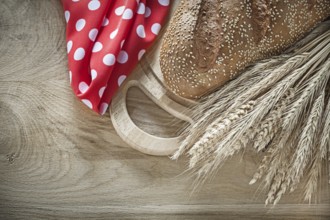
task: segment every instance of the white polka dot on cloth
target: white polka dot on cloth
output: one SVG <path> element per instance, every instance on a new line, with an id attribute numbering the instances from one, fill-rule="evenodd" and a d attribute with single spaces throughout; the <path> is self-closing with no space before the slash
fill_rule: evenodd
<path id="1" fill-rule="evenodd" d="M 67 53 L 69 54 L 72 48 L 73 44 L 73 42 L 71 40 L 67 42 Z"/>
<path id="2" fill-rule="evenodd" d="M 107 103 L 103 102 L 100 106 L 100 114 L 103 115 L 106 113 L 106 109 L 107 110 L 109 105 Z"/>
<path id="3" fill-rule="evenodd" d="M 123 19 L 128 20 L 132 18 L 133 16 L 133 11 L 130 9 L 125 9 L 125 10 L 122 16 Z"/>
<path id="4" fill-rule="evenodd" d="M 151 32 L 156 35 L 158 35 L 159 32 L 161 28 L 161 25 L 158 23 L 154 23 L 156 24 L 153 24 L 151 28 Z"/>
<path id="5" fill-rule="evenodd" d="M 142 60 L 141 59 L 145 53 L 147 51 L 143 49 L 139 51 L 138 56 L 138 60 Z"/>
<path id="6" fill-rule="evenodd" d="M 139 2 L 139 8 L 138 6 L 137 14 L 145 14 L 146 9 L 145 4 L 141 2 L 140 4 Z"/>
<path id="7" fill-rule="evenodd" d="M 144 26 L 142 25 L 138 25 L 136 30 L 137 34 L 139 37 L 144 38 L 146 37 L 145 30 Z"/>
<path id="8" fill-rule="evenodd" d="M 145 15 L 144 14 L 145 18 L 148 18 L 151 14 L 151 10 L 148 6 L 147 8 L 146 6 Z"/>
<path id="9" fill-rule="evenodd" d="M 106 88 L 105 86 L 103 87 L 101 87 L 99 91 L 99 97 L 101 98 L 103 95 Z"/>
<path id="10" fill-rule="evenodd" d="M 85 50 L 83 48 L 79 48 L 75 51 L 74 56 L 74 60 L 79 61 L 83 59 L 85 55 Z"/>
<path id="11" fill-rule="evenodd" d="M 125 40 L 122 40 L 121 43 L 121 48 L 122 48 L 125 42 Z"/>
<path id="12" fill-rule="evenodd" d="M 110 39 L 114 39 L 116 37 L 118 33 L 118 29 L 114 30 L 110 35 Z"/>
<path id="13" fill-rule="evenodd" d="M 125 8 L 125 6 L 121 6 L 115 9 L 115 13 L 117 16 L 121 16 L 124 12 Z"/>
<path id="14" fill-rule="evenodd" d="M 85 82 L 80 82 L 79 85 L 79 91 L 83 94 L 87 91 L 89 87 L 87 83 Z"/>
<path id="15" fill-rule="evenodd" d="M 90 100 L 86 99 L 82 99 L 81 101 L 87 106 L 91 109 L 93 108 L 93 105 Z"/>
<path id="16" fill-rule="evenodd" d="M 100 1 L 96 0 L 93 0 L 89 2 L 88 6 L 89 10 L 94 11 L 98 9 L 99 9 L 99 8 L 101 5 Z"/>
<path id="17" fill-rule="evenodd" d="M 107 66 L 111 66 L 115 64 L 116 59 L 114 55 L 112 54 L 109 54 L 105 55 L 103 59 L 103 63 Z"/>
<path id="18" fill-rule="evenodd" d="M 70 18 L 70 12 L 69 11 L 65 11 L 65 17 L 66 23 L 68 23 Z"/>
<path id="19" fill-rule="evenodd" d="M 109 23 L 109 19 L 108 18 L 104 18 L 102 24 L 102 26 L 107 26 Z"/>
<path id="20" fill-rule="evenodd" d="M 91 79 L 94 80 L 97 76 L 97 71 L 94 69 L 92 69 L 91 72 Z"/>
<path id="21" fill-rule="evenodd" d="M 86 24 L 86 20 L 84 19 L 79 19 L 76 23 L 76 30 L 79 31 L 77 32 L 82 31 Z"/>
<path id="22" fill-rule="evenodd" d="M 89 33 L 89 39 L 94 42 L 98 34 L 98 30 L 95 28 L 93 29 L 91 29 Z"/>
<path id="23" fill-rule="evenodd" d="M 96 42 L 93 47 L 92 52 L 95 53 L 101 51 L 103 47 L 102 43 L 98 42 Z"/>
<path id="24" fill-rule="evenodd" d="M 119 63 L 123 64 L 127 62 L 129 57 L 127 52 L 122 50 L 122 51 L 119 52 L 117 60 Z"/>
<path id="25" fill-rule="evenodd" d="M 169 0 L 158 0 L 159 4 L 161 4 L 163 6 L 168 6 L 169 4 Z"/>
<path id="26" fill-rule="evenodd" d="M 125 80 L 127 78 L 126 75 L 121 75 L 118 79 L 118 86 L 122 86 L 121 85 Z"/>

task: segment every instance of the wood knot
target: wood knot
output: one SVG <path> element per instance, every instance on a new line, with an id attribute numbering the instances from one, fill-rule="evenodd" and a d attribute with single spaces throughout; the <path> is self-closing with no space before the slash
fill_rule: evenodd
<path id="1" fill-rule="evenodd" d="M 9 163 L 12 164 L 14 161 L 16 157 L 15 153 L 11 153 L 11 154 L 6 155 L 6 157 Z"/>

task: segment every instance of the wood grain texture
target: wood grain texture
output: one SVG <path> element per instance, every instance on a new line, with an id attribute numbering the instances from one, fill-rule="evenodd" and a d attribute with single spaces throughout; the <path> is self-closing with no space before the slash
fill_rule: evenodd
<path id="1" fill-rule="evenodd" d="M 70 88 L 66 57 L 63 11 L 59 0 L 0 0 L 0 192 L 0 219 L 151 219 L 330 219 L 330 194 L 326 182 L 315 205 L 302 204 L 303 194 L 300 189 L 284 198 L 278 206 L 264 207 L 265 193 L 259 185 L 249 187 L 248 183 L 260 158 L 251 152 L 246 152 L 233 158 L 221 169 L 216 177 L 197 192 L 191 194 L 193 178 L 182 173 L 186 166 L 185 158 L 175 162 L 166 157 L 156 157 L 144 155 L 128 147 L 115 133 L 108 115 L 101 117 L 89 110 L 75 98 Z M 129 109 L 141 126 L 149 127 L 150 121 L 143 118 L 157 115 L 162 118 L 156 126 L 161 129 L 161 125 L 172 120 L 166 113 L 159 110 L 140 93 L 135 92 L 129 99 Z M 166 131 L 163 135 L 172 135 Z"/>

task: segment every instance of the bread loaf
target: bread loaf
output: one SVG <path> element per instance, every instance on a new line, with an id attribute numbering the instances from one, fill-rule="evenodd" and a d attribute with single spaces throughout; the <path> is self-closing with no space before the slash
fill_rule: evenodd
<path id="1" fill-rule="evenodd" d="M 161 47 L 160 62 L 165 82 L 174 93 L 186 98 L 198 98 L 222 85 L 244 70 L 248 66 L 259 60 L 280 53 L 303 36 L 321 21 L 326 19 L 330 14 L 330 0 L 193 0 L 182 0 L 175 12 L 166 31 Z"/>

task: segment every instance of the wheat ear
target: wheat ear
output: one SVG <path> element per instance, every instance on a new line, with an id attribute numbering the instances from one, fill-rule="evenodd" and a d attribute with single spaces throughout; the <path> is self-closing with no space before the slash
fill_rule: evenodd
<path id="1" fill-rule="evenodd" d="M 311 110 L 311 113 L 307 120 L 306 125 L 302 133 L 297 146 L 297 149 L 294 155 L 294 159 L 289 173 L 289 177 L 288 181 L 292 183 L 291 190 L 299 182 L 302 176 L 305 169 L 310 161 L 312 155 L 313 147 L 315 143 L 315 138 L 317 129 L 320 124 L 324 105 L 324 91 L 316 100 Z"/>
<path id="2" fill-rule="evenodd" d="M 191 156 L 190 163 L 190 168 L 194 167 L 198 161 L 202 161 L 203 158 L 206 158 L 212 154 L 215 150 L 216 144 L 223 136 L 227 132 L 231 125 L 248 113 L 255 105 L 255 101 L 249 101 L 248 103 L 243 105 L 239 108 L 233 112 L 229 113 L 226 117 L 222 118 L 222 117 L 215 121 L 207 128 L 205 133 L 200 140 L 198 140 L 195 144 L 189 151 L 189 155 Z"/>
<path id="3" fill-rule="evenodd" d="M 251 132 L 255 134 L 256 137 L 254 141 L 254 147 L 259 151 L 269 144 L 274 137 L 278 130 L 281 122 L 282 115 L 284 110 L 287 106 L 289 102 L 293 97 L 295 93 L 295 89 L 289 89 L 282 99 L 276 104 L 274 108 L 269 114 L 261 123 L 257 128 L 251 130 Z M 264 156 L 258 169 L 249 183 L 250 185 L 253 184 L 263 176 L 267 168 L 271 162 L 272 155 L 271 154 L 275 149 L 269 149 L 268 154 Z M 273 124 L 277 122 L 278 123 L 274 129 Z"/>
<path id="4" fill-rule="evenodd" d="M 254 148 L 256 148 L 258 152 L 259 151 L 265 148 L 270 142 L 272 140 L 279 129 L 281 125 L 282 121 L 282 115 L 288 104 L 294 96 L 295 94 L 294 89 L 290 88 L 287 92 L 283 97 L 274 107 L 266 117 L 260 124 L 256 129 L 255 134 L 256 132 L 256 136 L 253 144 Z"/>

